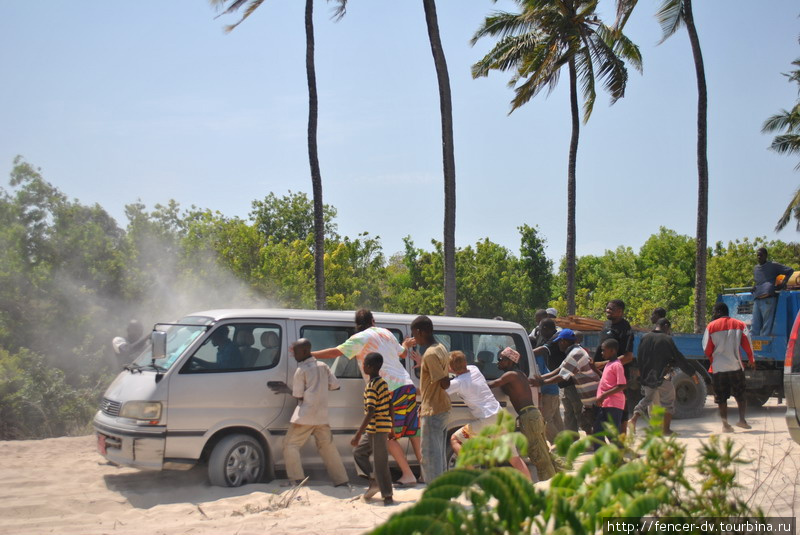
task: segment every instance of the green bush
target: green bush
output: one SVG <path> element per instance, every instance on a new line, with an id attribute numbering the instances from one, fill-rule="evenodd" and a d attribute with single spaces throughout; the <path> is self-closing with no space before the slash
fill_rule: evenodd
<path id="1" fill-rule="evenodd" d="M 605 431 L 611 443 L 602 442 L 599 448 L 579 465 L 575 461 L 599 440 L 591 437 L 579 439 L 571 432 L 563 432 L 557 439 L 557 451 L 564 459 L 567 468 L 552 478 L 548 488 L 537 488 L 516 470 L 506 467 L 493 467 L 483 470 L 459 467 L 442 475 L 431 483 L 415 505 L 393 516 L 371 533 L 378 535 L 431 534 L 495 535 L 525 533 L 590 534 L 602 532 L 603 519 L 621 517 L 636 520 L 646 516 L 660 518 L 666 522 L 705 517 L 745 517 L 763 520 L 763 513 L 748 506 L 736 493 L 736 466 L 743 463 L 729 439 L 722 443 L 714 436 L 702 448 L 700 458 L 693 466 L 701 478 L 702 484 L 694 486 L 686 478 L 685 449 L 674 437 L 661 437 L 660 414 L 657 410 L 646 437 L 635 443 L 635 437 L 619 437 L 612 428 Z M 505 452 L 506 439 L 483 435 L 470 449 L 483 449 L 484 455 Z"/>

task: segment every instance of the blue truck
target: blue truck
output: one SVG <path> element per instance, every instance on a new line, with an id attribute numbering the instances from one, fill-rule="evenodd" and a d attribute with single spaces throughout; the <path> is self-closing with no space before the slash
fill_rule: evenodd
<path id="1" fill-rule="evenodd" d="M 800 309 L 800 290 L 785 290 L 778 293 L 778 303 L 771 332 L 767 335 L 751 337 L 756 365 L 755 370 L 745 369 L 748 402 L 749 406 L 762 406 L 770 397 L 775 396 L 782 400 L 784 396 L 784 364 L 787 346 L 794 321 Z M 702 349 L 702 334 L 675 333 L 673 337 L 678 348 L 695 368 L 703 379 L 698 385 L 681 371 L 677 372 L 673 379 L 676 390 L 676 409 L 675 418 L 689 418 L 698 416 L 705 404 L 707 395 L 712 393 L 711 379 L 708 370 L 710 364 Z M 753 297 L 750 288 L 733 288 L 726 291 L 716 299 L 727 304 L 731 315 L 749 325 L 752 319 Z M 584 345 L 592 350 L 598 345 L 600 333 L 596 332 L 586 332 L 584 338 Z M 634 355 L 642 338 L 645 333 L 637 331 L 634 342 Z"/>

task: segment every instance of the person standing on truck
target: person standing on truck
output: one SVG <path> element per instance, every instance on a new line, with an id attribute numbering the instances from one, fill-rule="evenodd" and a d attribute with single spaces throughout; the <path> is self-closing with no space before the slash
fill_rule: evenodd
<path id="1" fill-rule="evenodd" d="M 518 422 L 520 431 L 526 438 L 528 442 L 528 456 L 531 462 L 536 468 L 539 481 L 547 480 L 555 476 L 556 468 L 545 439 L 545 425 L 540 411 L 533 403 L 532 394 L 528 378 L 518 365 L 521 355 L 514 348 L 507 347 L 500 352 L 498 367 L 505 373 L 499 378 L 488 382 L 489 388 L 500 388 L 508 397 L 518 415 Z"/>
<path id="2" fill-rule="evenodd" d="M 341 458 L 334 443 L 328 417 L 328 390 L 339 390 L 340 384 L 328 366 L 312 357 L 310 340 L 302 338 L 292 344 L 292 352 L 297 364 L 291 390 L 283 381 L 268 385 L 274 392 L 292 395 L 298 402 L 290 420 L 290 426 L 284 440 L 283 451 L 288 481 L 285 486 L 299 485 L 305 478 L 300 456 L 300 449 L 313 434 L 318 451 L 335 486 L 345 486 L 348 482 L 348 477 Z"/>
<path id="3" fill-rule="evenodd" d="M 698 375 L 691 365 L 677 348 L 671 334 L 671 322 L 665 318 L 661 318 L 656 323 L 655 329 L 642 337 L 637 353 L 637 362 L 640 372 L 640 379 L 644 392 L 644 398 L 635 406 L 633 415 L 629 422 L 631 433 L 635 434 L 637 421 L 640 416 L 646 416 L 657 395 L 659 399 L 659 405 L 665 409 L 663 424 L 662 428 L 664 437 L 673 433 L 670 426 L 675 409 L 675 390 L 671 375 L 671 369 L 676 366 L 682 370 L 694 380 L 695 384 L 699 383 Z"/>
<path id="4" fill-rule="evenodd" d="M 608 302 L 605 311 L 607 319 L 603 326 L 599 342 L 594 355 L 595 364 L 605 363 L 602 353 L 602 342 L 613 337 L 618 343 L 618 358 L 624 369 L 626 381 L 625 398 L 626 398 L 625 411 L 622 422 L 622 434 L 627 431 L 627 421 L 633 414 L 633 409 L 641 398 L 638 370 L 632 363 L 634 358 L 633 351 L 634 333 L 629 322 L 624 318 L 625 302 L 619 299 L 615 299 Z"/>
<path id="5" fill-rule="evenodd" d="M 389 439 L 388 449 L 401 471 L 401 475 L 396 484 L 400 486 L 415 486 L 418 480 L 411 470 L 402 447 L 398 443 L 399 438 L 408 437 L 417 458 L 421 462 L 422 455 L 419 435 L 419 420 L 416 389 L 400 358 L 404 358 L 414 343 L 413 338 L 407 338 L 401 345 L 390 331 L 376 326 L 372 312 L 366 308 L 357 310 L 355 316 L 356 332 L 346 341 L 337 347 L 311 352 L 314 357 L 320 359 L 328 359 L 344 356 L 350 359 L 356 358 L 364 380 L 369 383 L 369 378 L 364 368 L 364 359 L 369 353 L 378 352 L 383 356 L 383 362 L 379 373 L 386 382 L 391 393 L 395 420 L 393 438 Z"/>
<path id="6" fill-rule="evenodd" d="M 731 395 L 736 399 L 739 413 L 739 420 L 736 425 L 745 429 L 751 429 L 745 418 L 746 409 L 745 382 L 741 352 L 744 351 L 748 359 L 747 368 L 755 369 L 755 363 L 746 326 L 742 321 L 729 317 L 729 309 L 725 303 L 719 302 L 713 306 L 713 320 L 707 325 L 702 341 L 704 352 L 711 364 L 709 371 L 712 375 L 715 401 L 718 405 L 724 432 L 732 432 L 733 428 L 728 424 L 727 413 L 727 400 Z"/>
<path id="7" fill-rule="evenodd" d="M 446 469 L 445 456 L 447 423 L 451 407 L 451 402 L 446 390 L 450 386 L 448 352 L 446 347 L 434 339 L 433 324 L 429 317 L 423 315 L 415 318 L 411 324 L 411 333 L 417 345 L 424 349 L 420 369 L 420 382 L 421 404 L 419 412 L 421 422 L 422 440 L 422 469 L 425 482 L 429 484 Z"/>
<path id="8" fill-rule="evenodd" d="M 757 264 L 754 268 L 753 308 L 751 328 L 750 332 L 751 336 L 766 336 L 771 335 L 775 312 L 778 300 L 776 290 L 784 290 L 795 269 L 767 260 L 768 254 L 766 247 L 762 247 L 757 250 Z M 779 285 L 775 284 L 777 277 L 781 275 L 785 276 Z"/>

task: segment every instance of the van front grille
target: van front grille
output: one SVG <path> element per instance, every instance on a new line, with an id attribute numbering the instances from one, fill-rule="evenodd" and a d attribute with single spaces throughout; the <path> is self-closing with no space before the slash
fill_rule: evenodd
<path id="1" fill-rule="evenodd" d="M 105 414 L 109 416 L 115 417 L 119 416 L 121 408 L 121 403 L 110 400 L 107 398 L 103 398 L 100 404 L 100 410 Z"/>

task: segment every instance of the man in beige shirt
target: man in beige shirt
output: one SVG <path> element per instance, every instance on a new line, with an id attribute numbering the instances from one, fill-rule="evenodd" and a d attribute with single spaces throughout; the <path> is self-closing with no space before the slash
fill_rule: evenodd
<path id="1" fill-rule="evenodd" d="M 434 339 L 432 321 L 426 316 L 419 316 L 411 323 L 411 333 L 417 345 L 425 350 L 421 361 L 420 380 L 421 403 L 419 412 L 422 436 L 422 468 L 425 482 L 429 483 L 439 475 L 445 471 L 445 452 L 447 424 L 451 404 L 446 389 L 450 386 L 447 349 Z"/>
<path id="2" fill-rule="evenodd" d="M 292 346 L 294 357 L 298 363 L 291 390 L 285 383 L 269 384 L 276 393 L 290 394 L 299 401 L 290 420 L 290 426 L 284 441 L 283 452 L 289 482 L 282 486 L 291 486 L 299 484 L 304 478 L 300 455 L 300 449 L 313 434 L 320 455 L 335 486 L 342 486 L 348 484 L 348 477 L 340 456 L 332 438 L 332 434 L 328 420 L 328 390 L 339 390 L 340 385 L 328 366 L 311 356 L 311 343 L 306 339 L 299 339 Z"/>

